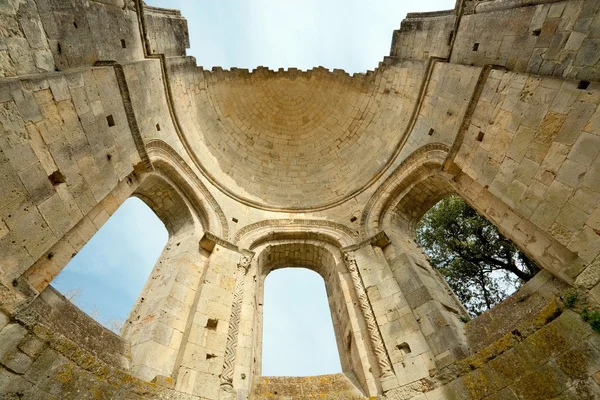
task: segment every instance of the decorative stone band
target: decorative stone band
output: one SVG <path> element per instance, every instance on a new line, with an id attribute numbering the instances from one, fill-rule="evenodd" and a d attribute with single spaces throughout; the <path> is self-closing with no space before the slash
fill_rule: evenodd
<path id="1" fill-rule="evenodd" d="M 243 296 L 243 289 L 245 276 L 250 266 L 252 258 L 251 256 L 243 255 L 237 266 L 236 281 L 232 308 L 226 344 L 223 367 L 221 375 L 221 389 L 227 392 L 234 393 L 233 384 L 233 377 L 236 355 L 240 319 L 240 315 Z"/>
<path id="2" fill-rule="evenodd" d="M 352 253 L 346 252 L 344 258 L 352 280 L 359 301 L 359 305 L 363 314 L 367 326 L 368 332 L 377 360 L 380 371 L 383 378 L 387 378 L 394 375 L 392 367 L 372 309 L 366 293 L 365 287 L 359 274 L 355 258 Z"/>

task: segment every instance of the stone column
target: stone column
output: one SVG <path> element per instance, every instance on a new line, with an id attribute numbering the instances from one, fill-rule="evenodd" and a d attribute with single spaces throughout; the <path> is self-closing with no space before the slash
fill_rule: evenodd
<path id="1" fill-rule="evenodd" d="M 468 317 L 465 310 L 441 276 L 430 264 L 426 256 L 408 235 L 400 231 L 390 231 L 391 241 L 390 250 L 385 252 L 391 270 L 404 295 L 409 306 L 418 321 L 422 334 L 427 340 L 436 367 L 440 368 L 466 356 L 468 352 L 464 325 Z"/>
<path id="2" fill-rule="evenodd" d="M 234 396 L 236 392 L 233 387 L 233 376 L 235 364 L 239 327 L 245 277 L 251 263 L 251 256 L 244 255 L 238 263 L 237 268 L 235 289 L 228 332 L 222 373 L 221 374 L 221 393 L 220 398 L 228 398 Z"/>
<path id="3" fill-rule="evenodd" d="M 131 370 L 136 377 L 149 381 L 158 376 L 171 377 L 185 336 L 188 321 L 194 312 L 194 300 L 201 284 L 207 261 L 207 255 L 198 252 L 199 233 L 192 231 L 180 233 L 170 238 L 165 248 L 139 296 L 123 328 L 122 336 L 131 342 L 132 361 Z"/>
<path id="4" fill-rule="evenodd" d="M 370 339 L 375 353 L 382 378 L 393 377 L 392 367 L 376 320 L 370 303 L 365 290 L 363 282 L 359 274 L 355 258 L 352 253 L 345 253 L 344 256 L 347 268 L 349 270 L 353 285 L 359 301 L 359 305 L 366 323 Z"/>
<path id="5" fill-rule="evenodd" d="M 215 400 L 231 394 L 220 386 L 224 381 L 232 384 L 228 389 L 232 389 L 234 367 L 237 354 L 237 348 L 240 325 L 241 301 L 243 294 L 244 281 L 253 253 L 247 250 L 241 250 L 235 245 L 209 233 L 205 233 L 200 242 L 201 252 L 207 256 L 206 268 L 201 280 L 201 284 L 194 300 L 193 313 L 187 322 L 181 348 L 176 362 L 175 383 L 176 390 L 211 400 Z"/>
<path id="6" fill-rule="evenodd" d="M 389 396 L 397 396 L 396 392 L 406 394 L 416 395 L 427 390 L 427 381 L 430 372 L 435 366 L 433 359 L 433 354 L 420 328 L 416 316 L 413 312 L 397 278 L 393 273 L 382 249 L 390 247 L 390 240 L 384 232 L 380 233 L 362 242 L 344 249 L 345 253 L 352 252 L 355 260 L 356 272 L 363 287 L 375 321 L 382 343 L 386 358 L 391 366 L 391 373 L 386 375 L 382 369 L 381 387 L 384 393 Z M 373 345 L 374 354 L 381 353 L 377 348 L 377 339 L 369 331 Z M 365 314 L 365 320 L 369 328 L 368 318 Z M 360 286 L 356 292 L 360 297 Z"/>

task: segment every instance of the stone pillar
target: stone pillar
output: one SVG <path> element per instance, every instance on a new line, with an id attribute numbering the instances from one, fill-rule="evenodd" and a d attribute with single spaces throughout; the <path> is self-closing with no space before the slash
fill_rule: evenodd
<path id="1" fill-rule="evenodd" d="M 201 279 L 201 283 L 194 302 L 193 312 L 188 321 L 175 367 L 176 390 L 208 399 L 216 400 L 222 397 L 222 393 L 230 394 L 220 388 L 223 381 L 232 383 L 237 347 L 237 332 L 239 328 L 241 299 L 247 270 L 252 253 L 248 251 L 243 251 L 234 245 L 207 232 L 200 241 L 201 250 L 207 257 L 206 269 Z"/>
<path id="2" fill-rule="evenodd" d="M 382 247 L 388 246 L 390 242 L 383 232 L 363 242 L 345 249 L 346 253 L 352 252 L 356 261 L 357 273 L 361 279 L 376 322 L 387 358 L 391 364 L 393 373 L 387 376 L 382 372 L 381 386 L 384 392 L 390 395 L 398 390 L 404 393 L 418 394 L 426 391 L 430 371 L 436 367 L 433 361 L 433 355 L 407 300 L 382 251 Z M 373 342 L 378 341 L 373 339 L 375 335 L 370 335 Z M 377 353 L 376 344 L 373 351 Z"/>
<path id="3" fill-rule="evenodd" d="M 251 261 L 251 257 L 243 255 L 237 266 L 235 289 L 232 306 L 224 358 L 223 369 L 221 375 L 221 393 L 220 398 L 233 398 L 236 393 L 233 387 L 233 376 L 236 358 L 236 354 L 238 339 L 238 335 L 241 316 L 241 312 L 244 288 L 244 282 L 246 274 L 250 266 Z"/>
<path id="4" fill-rule="evenodd" d="M 186 232 L 181 232 L 170 238 L 154 269 L 151 273 L 123 328 L 122 334 L 131 344 L 132 363 L 131 370 L 136 377 L 149 381 L 158 376 L 172 376 L 188 323 L 188 319 L 193 315 L 194 300 L 201 284 L 201 279 L 206 267 L 208 255 L 198 252 L 198 235 L 193 229 Z"/>
<path id="5" fill-rule="evenodd" d="M 350 274 L 354 289 L 358 298 L 360 308 L 364 317 L 372 347 L 376 356 L 382 379 L 388 378 L 393 376 L 392 367 L 376 320 L 372 308 L 365 290 L 363 282 L 359 274 L 355 258 L 352 253 L 345 253 L 344 256 L 346 264 Z"/>
<path id="6" fill-rule="evenodd" d="M 468 318 L 468 314 L 439 273 L 430 265 L 426 256 L 408 235 L 397 230 L 390 231 L 391 239 L 391 249 L 386 254 L 391 270 L 419 324 L 421 332 L 427 340 L 436 367 L 440 368 L 466 356 L 468 352 L 464 325 Z"/>

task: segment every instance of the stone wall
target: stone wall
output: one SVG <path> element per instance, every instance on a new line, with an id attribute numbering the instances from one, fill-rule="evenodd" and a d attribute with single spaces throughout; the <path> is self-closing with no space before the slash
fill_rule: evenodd
<path id="1" fill-rule="evenodd" d="M 162 54 L 166 56 L 184 56 L 186 49 L 190 46 L 187 25 L 187 21 L 183 18 L 178 10 L 173 10 L 144 6 L 143 11 L 144 11 L 145 29 L 149 54 Z"/>
<path id="2" fill-rule="evenodd" d="M 451 58 L 452 63 L 481 65 L 488 64 L 501 65 L 512 71 L 582 80 L 597 80 L 599 55 L 598 50 L 599 31 L 598 24 L 598 2 L 593 0 L 578 0 L 565 2 L 554 2 L 532 6 L 511 8 L 510 5 L 493 12 L 486 12 L 464 15 L 461 20 Z"/>
<path id="3" fill-rule="evenodd" d="M 118 83 L 113 68 L 96 68 L 87 70 L 6 80 L 2 85 L 2 138 L 1 142 L 3 179 L 1 218 L 3 222 L 0 259 L 5 268 L 1 270 L 0 285 L 9 286 L 36 261 L 44 258 L 51 259 L 59 253 L 49 250 L 84 219 L 92 225 L 67 257 L 75 253 L 117 208 L 117 203 L 106 212 L 96 208 L 98 204 L 113 196 L 112 191 L 119 191 L 119 182 L 134 182 L 133 167 L 141 161 L 131 133 L 129 123 L 122 101 Z"/>
<path id="4" fill-rule="evenodd" d="M 358 398 L 367 396 L 394 399 L 592 399 L 600 393 L 599 337 L 581 317 L 600 304 L 599 74 L 600 4 L 595 0 L 522 0 L 458 1 L 455 10 L 408 15 L 393 36 L 391 50 L 375 71 L 350 76 L 341 70 L 202 70 L 184 52 L 189 43 L 186 20 L 177 11 L 147 7 L 139 0 L 11 0 L 0 5 L 0 373 L 0 394 L 8 398 L 158 398 L 218 400 L 236 398 Z M 120 337 L 105 330 L 47 286 L 128 196 L 138 196 L 149 205 L 169 230 L 169 242 L 141 293 Z M 448 193 L 458 193 L 545 270 L 495 309 L 469 322 L 463 307 L 414 241 L 414 225 L 428 208 Z M 344 374 L 326 377 L 262 378 L 262 282 L 271 269 L 291 266 L 312 268 L 324 277 Z M 563 299 L 576 288 L 581 300 L 576 306 Z"/>
<path id="5" fill-rule="evenodd" d="M 344 374 L 336 374 L 334 375 L 328 375 L 309 377 L 300 377 L 296 378 L 288 377 L 262 377 L 260 383 L 256 385 L 253 398 L 258 400 L 263 399 L 308 399 L 317 397 L 325 400 L 342 399 L 356 399 L 363 398 L 362 394 L 356 390 L 352 384 L 348 384 L 349 380 Z"/>
<path id="6" fill-rule="evenodd" d="M 533 318 L 523 322 L 517 328 L 478 352 L 443 369 L 433 378 L 444 385 L 426 392 L 426 400 L 465 398 L 482 399 L 595 399 L 599 391 L 598 376 L 600 355 L 598 343 L 598 336 L 580 316 L 570 310 L 562 311 L 557 303 L 551 303 Z"/>
<path id="7" fill-rule="evenodd" d="M 597 91 L 594 87 L 584 90 L 578 87 L 578 82 L 551 78 L 544 78 L 510 72 L 492 71 L 483 91 L 455 160 L 456 164 L 470 177 L 488 187 L 490 192 L 588 263 L 592 262 L 600 252 L 600 237 L 593 231 L 599 228 L 595 216 L 600 210 L 599 167 L 600 141 L 594 122 L 599 118 Z M 570 272 L 576 276 L 579 271 Z"/>
<path id="8" fill-rule="evenodd" d="M 151 383 L 133 377 L 127 373 L 128 359 L 128 344 L 119 337 L 94 321 L 49 287 L 31 306 L 10 317 L 0 312 L 0 391 L 3 399 L 51 399 L 82 398 L 90 399 L 119 398 L 137 399 L 141 398 L 156 399 L 199 399 L 199 397 L 185 395 L 168 388 L 174 384 L 168 379 Z"/>

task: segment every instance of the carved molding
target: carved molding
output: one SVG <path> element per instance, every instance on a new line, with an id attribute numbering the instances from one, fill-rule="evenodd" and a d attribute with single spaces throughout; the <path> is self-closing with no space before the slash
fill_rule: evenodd
<path id="1" fill-rule="evenodd" d="M 394 375 L 391 363 L 380 332 L 369 300 L 367 296 L 365 288 L 359 273 L 357 264 L 353 254 L 349 252 L 344 252 L 344 259 L 348 269 L 359 301 L 359 305 L 366 323 L 368 332 L 378 363 L 382 378 L 387 378 Z"/>
<path id="2" fill-rule="evenodd" d="M 233 386 L 233 376 L 235 364 L 237 346 L 239 329 L 240 317 L 243 296 L 244 280 L 247 272 L 251 264 L 252 256 L 248 255 L 242 255 L 240 260 L 237 265 L 236 280 L 234 295 L 226 344 L 223 367 L 221 375 L 221 389 L 226 392 L 235 393 Z"/>
<path id="3" fill-rule="evenodd" d="M 440 169 L 450 149 L 448 145 L 441 143 L 432 143 L 423 146 L 411 153 L 378 188 L 368 201 L 363 210 L 361 217 L 361 228 L 363 237 L 367 236 L 370 232 L 377 228 L 376 223 L 380 221 L 381 215 L 385 210 L 386 205 L 390 203 L 395 197 L 399 195 L 398 189 L 408 176 L 419 168 L 427 164 L 438 164 Z"/>
<path id="4" fill-rule="evenodd" d="M 311 233 L 315 235 L 332 236 L 338 246 L 342 246 L 346 243 L 353 243 L 359 236 L 358 232 L 354 231 L 346 226 L 338 223 L 326 220 L 290 219 L 274 219 L 270 220 L 265 220 L 250 224 L 240 229 L 234 236 L 233 242 L 238 244 L 256 231 L 271 229 L 271 232 L 266 232 L 261 236 L 273 235 L 281 233 L 286 229 L 295 228 L 302 228 L 304 233 Z M 314 228 L 322 230 L 327 230 L 330 232 L 307 232 L 306 229 Z M 254 246 L 260 238 L 257 238 L 253 243 L 244 243 L 250 247 Z M 323 238 L 328 241 L 327 238 Z"/>
<path id="5" fill-rule="evenodd" d="M 228 237 L 229 233 L 229 229 L 227 219 L 220 206 L 210 192 L 182 157 L 170 145 L 159 139 L 153 139 L 145 143 L 152 162 L 152 157 L 153 153 L 157 153 L 165 159 L 182 170 L 189 181 L 203 197 L 199 199 L 202 204 L 204 199 L 209 207 L 202 205 L 205 213 L 212 212 L 216 215 L 221 228 L 220 232 L 223 237 Z M 211 215 L 205 216 L 210 220 Z"/>
<path id="6" fill-rule="evenodd" d="M 327 227 L 338 230 L 351 237 L 358 237 L 357 233 L 344 225 L 326 220 L 291 219 L 275 219 L 271 220 L 265 220 L 248 225 L 242 228 L 235 234 L 234 241 L 236 243 L 249 232 L 265 227 L 270 227 L 299 226 L 304 226 Z"/>

